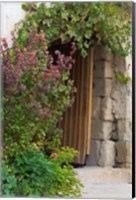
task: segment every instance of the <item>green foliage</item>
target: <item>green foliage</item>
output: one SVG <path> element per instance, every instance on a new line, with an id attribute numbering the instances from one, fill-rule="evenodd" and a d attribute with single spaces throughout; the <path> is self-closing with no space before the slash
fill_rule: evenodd
<path id="1" fill-rule="evenodd" d="M 48 155 L 50 155 L 51 151 L 59 148 L 61 135 L 62 135 L 62 130 L 57 128 L 57 124 L 66 108 L 72 105 L 71 102 L 74 92 L 73 82 L 70 78 L 70 70 L 69 65 L 71 68 L 73 60 L 71 56 L 65 56 L 58 51 L 57 50 L 58 56 L 56 62 L 47 50 L 47 46 L 45 36 L 43 33 L 38 34 L 36 30 L 31 31 L 23 49 L 20 48 L 13 33 L 13 45 L 11 49 L 9 49 L 6 40 L 3 41 L 5 48 L 3 50 L 3 70 L 5 91 L 3 104 L 4 104 L 4 153 L 4 158 L 13 160 L 17 155 L 23 152 L 25 148 L 33 147 L 43 152 Z"/>
<path id="2" fill-rule="evenodd" d="M 28 33 L 31 28 L 36 28 L 40 30 L 46 31 L 47 37 L 47 42 L 50 46 L 55 41 L 61 40 L 61 43 L 67 43 L 74 40 L 77 44 L 77 48 L 81 50 L 81 54 L 84 58 L 87 54 L 87 49 L 90 45 L 95 46 L 101 44 L 103 44 L 107 50 L 112 50 L 118 54 L 122 56 L 126 56 L 129 52 L 131 48 L 129 37 L 131 36 L 131 17 L 130 13 L 131 7 L 131 3 L 119 3 L 115 2 L 101 3 L 94 2 L 92 3 L 54 3 L 48 8 L 44 2 L 39 4 L 29 3 L 23 4 L 22 8 L 26 11 L 25 19 L 20 22 L 17 27 L 19 38 L 18 36 L 18 41 L 22 46 Z"/>
<path id="3" fill-rule="evenodd" d="M 116 75 L 117 79 L 121 82 L 123 83 L 127 83 L 131 78 L 128 76 L 126 76 L 120 72 L 117 72 Z"/>
<path id="4" fill-rule="evenodd" d="M 2 189 L 1 187 L 2 191 L 2 195 L 10 196 L 10 197 L 14 195 L 15 189 L 17 185 L 17 181 L 16 178 L 12 172 L 12 171 L 9 167 L 8 165 L 4 164 L 2 166 Z"/>
<path id="5" fill-rule="evenodd" d="M 11 178 L 11 176 L 6 177 L 4 176 L 3 180 L 4 178 L 3 188 L 4 192 L 3 192 L 5 196 L 10 194 L 9 191 L 7 193 L 7 188 L 11 189 L 14 188 L 13 192 L 12 190 L 12 195 L 18 196 L 41 197 L 53 197 L 57 196 L 64 197 L 76 197 L 80 196 L 80 189 L 82 185 L 79 180 L 75 177 L 75 173 L 72 166 L 69 164 L 67 159 L 70 155 L 70 160 L 74 158 L 77 154 L 75 150 L 67 148 L 62 148 L 64 149 L 58 150 L 58 158 L 48 157 L 39 151 L 33 149 L 25 150 L 23 154 L 18 155 L 15 160 L 14 163 L 10 164 L 10 166 L 16 179 Z M 4 180 L 8 180 L 11 179 L 7 184 Z M 66 153 L 67 157 L 66 159 L 65 155 Z M 62 162 L 63 160 L 63 164 L 62 166 Z"/>
<path id="6" fill-rule="evenodd" d="M 34 197 L 60 196 L 64 197 L 69 196 L 79 196 L 81 184 L 77 178 L 72 166 L 69 164 L 78 153 L 74 149 L 64 148 L 60 149 L 60 144 L 62 133 L 61 129 L 57 128 L 57 124 L 66 108 L 72 105 L 74 96 L 75 89 L 73 86 L 73 82 L 70 78 L 70 70 L 74 62 L 72 57 L 76 49 L 74 42 L 67 57 L 58 50 L 55 51 L 55 58 L 49 53 L 44 32 L 39 33 L 34 29 L 27 34 L 24 34 L 22 39 L 23 45 L 19 45 L 13 31 L 12 34 L 13 46 L 9 49 L 6 39 L 2 40 L 3 63 L 2 67 L 4 83 L 4 97 L 3 102 L 4 110 L 4 134 L 3 157 L 4 162 L 2 178 L 3 179 L 2 190 L 2 194 L 6 196 L 36 196 Z"/>

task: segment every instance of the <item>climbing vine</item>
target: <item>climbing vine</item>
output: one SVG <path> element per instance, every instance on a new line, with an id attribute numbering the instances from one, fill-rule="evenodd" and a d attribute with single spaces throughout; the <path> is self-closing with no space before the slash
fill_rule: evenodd
<path id="1" fill-rule="evenodd" d="M 81 50 L 81 54 L 84 58 L 87 54 L 87 50 L 90 45 L 93 46 L 99 45 L 101 44 L 105 46 L 105 50 L 108 51 L 112 50 L 119 55 L 124 56 L 128 55 L 131 49 L 131 44 L 129 38 L 131 34 L 131 17 L 130 13 L 131 5 L 130 3 L 117 3 L 113 2 L 103 3 L 72 3 L 55 3 L 50 5 L 52 6 L 47 6 L 46 3 L 42 3 L 38 4 L 34 3 L 27 3 L 22 5 L 22 7 L 26 12 L 25 18 L 21 22 L 17 24 L 16 29 L 19 36 L 18 41 L 23 47 L 23 42 L 27 39 L 30 29 L 36 28 L 40 31 L 46 31 L 47 37 L 47 43 L 50 45 L 54 43 L 67 43 L 71 41 L 75 41 L 79 50 Z"/>

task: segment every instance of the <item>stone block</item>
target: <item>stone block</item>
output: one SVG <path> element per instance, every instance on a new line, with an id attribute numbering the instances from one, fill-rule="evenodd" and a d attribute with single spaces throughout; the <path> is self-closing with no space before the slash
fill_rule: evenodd
<path id="1" fill-rule="evenodd" d="M 132 168 L 132 163 L 125 163 L 124 166 L 126 168 Z M 132 180 L 130 180 L 130 183 L 132 183 Z"/>
<path id="2" fill-rule="evenodd" d="M 98 78 L 100 79 L 96 78 L 98 79 L 94 79 L 94 85 L 93 96 L 100 96 L 98 97 L 110 96 L 112 89 L 112 79 L 102 79 Z"/>
<path id="3" fill-rule="evenodd" d="M 93 92 L 93 96 L 97 96 L 102 97 L 100 96 L 105 96 L 105 80 L 103 79 L 94 79 L 94 81 L 93 86 L 94 84 Z"/>
<path id="4" fill-rule="evenodd" d="M 115 114 L 115 118 L 118 119 L 131 119 L 132 113 L 132 97 L 129 92 L 129 90 L 126 85 L 123 85 L 117 84 L 115 88 L 115 85 L 112 91 L 111 96 L 113 100 L 113 113 Z"/>
<path id="5" fill-rule="evenodd" d="M 119 164 L 119 162 L 116 166 L 119 168 L 132 168 L 132 163 L 127 163 Z M 130 183 L 133 183 L 131 181 L 130 179 Z"/>
<path id="6" fill-rule="evenodd" d="M 114 76 L 113 69 L 111 63 L 112 62 L 102 61 L 96 61 L 94 64 L 94 78 L 112 78 Z"/>
<path id="7" fill-rule="evenodd" d="M 103 123 L 102 125 L 102 120 L 98 119 L 94 119 L 96 120 L 92 120 L 92 132 L 91 130 L 92 139 L 103 139 L 102 127 Z"/>
<path id="8" fill-rule="evenodd" d="M 112 79 L 105 79 L 105 96 L 110 96 L 112 90 L 112 86 L 113 82 Z"/>
<path id="9" fill-rule="evenodd" d="M 120 141 L 116 143 L 117 155 L 116 159 L 117 163 L 121 164 L 124 163 L 131 163 L 132 161 L 132 143 L 127 141 Z"/>
<path id="10" fill-rule="evenodd" d="M 130 141 L 132 138 L 132 122 L 128 120 L 119 120 L 117 121 L 117 125 L 119 140 L 121 140 Z"/>
<path id="11" fill-rule="evenodd" d="M 116 66 L 117 70 L 118 71 L 123 72 L 121 73 L 125 72 L 126 68 L 126 58 L 124 57 L 118 56 L 117 53 L 114 57 L 114 65 Z"/>
<path id="12" fill-rule="evenodd" d="M 105 120 L 108 120 L 113 121 L 114 118 L 113 117 L 112 109 L 113 111 L 112 106 L 112 99 L 110 97 L 106 97 L 102 99 L 102 106 L 101 104 L 102 108 L 102 111 L 101 118 Z"/>
<path id="13" fill-rule="evenodd" d="M 124 95 L 124 100 L 122 100 L 122 97 L 119 97 L 118 100 L 113 101 L 113 112 L 116 119 L 131 119 L 132 113 L 129 103 L 125 100 L 125 96 Z"/>
<path id="14" fill-rule="evenodd" d="M 90 155 L 88 155 L 86 160 L 86 164 L 90 166 L 94 166 L 98 165 L 99 155 L 100 147 L 100 143 L 102 143 L 98 140 L 91 140 L 91 150 Z"/>
<path id="15" fill-rule="evenodd" d="M 101 144 L 100 151 L 100 155 L 99 159 L 98 164 L 103 167 L 108 166 L 115 166 L 115 153 L 116 155 L 115 148 L 115 142 L 109 140 L 107 141 L 103 141 Z"/>
<path id="16" fill-rule="evenodd" d="M 103 46 L 101 45 L 97 46 L 94 50 L 94 58 L 95 62 L 97 60 L 103 60 L 112 61 L 113 56 L 112 52 L 108 53 L 106 53 Z"/>
<path id="17" fill-rule="evenodd" d="M 112 122 L 106 122 L 99 119 L 94 119 L 96 120 L 92 120 L 92 139 L 97 139 L 101 140 L 110 139 L 112 130 L 113 130 L 114 126 Z"/>
<path id="18" fill-rule="evenodd" d="M 93 119 L 97 119 L 100 118 L 101 110 L 101 98 L 99 97 L 93 97 L 92 108 L 92 117 Z"/>

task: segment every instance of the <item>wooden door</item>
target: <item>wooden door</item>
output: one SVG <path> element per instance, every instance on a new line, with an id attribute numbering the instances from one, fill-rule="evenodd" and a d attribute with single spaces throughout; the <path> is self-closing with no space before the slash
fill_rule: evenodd
<path id="1" fill-rule="evenodd" d="M 83 164 L 85 164 L 85 160 L 86 156 L 90 154 L 91 131 L 91 127 L 92 107 L 92 96 L 93 64 L 93 49 L 89 48 L 88 52 L 88 56 L 86 58 L 82 58 L 78 52 L 77 53 L 75 57 L 75 64 L 72 70 L 71 71 L 71 77 L 74 81 L 75 84 L 74 84 L 77 89 L 77 92 L 75 97 L 75 101 L 71 108 L 68 108 L 68 109 L 65 113 L 62 121 L 60 126 L 63 130 L 63 134 L 62 145 L 72 147 L 80 152 L 80 156 L 77 158 L 75 158 L 74 163 Z"/>

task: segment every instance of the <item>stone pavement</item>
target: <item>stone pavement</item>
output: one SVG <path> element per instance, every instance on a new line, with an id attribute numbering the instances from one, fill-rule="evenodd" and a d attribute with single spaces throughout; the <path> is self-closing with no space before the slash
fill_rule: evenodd
<path id="1" fill-rule="evenodd" d="M 131 169 L 119 168 L 114 168 L 106 167 L 108 168 L 95 167 L 85 166 L 83 167 L 75 168 L 75 170 L 77 174 L 77 176 L 81 181 L 84 185 L 84 187 L 82 190 L 82 198 L 91 198 L 89 199 L 96 198 L 131 198 L 132 190 L 131 179 L 132 175 L 131 173 Z"/>

